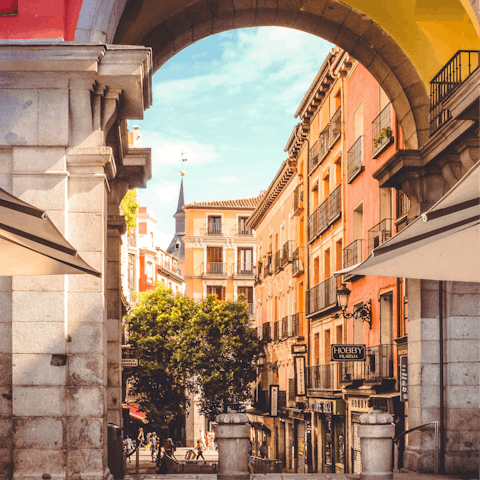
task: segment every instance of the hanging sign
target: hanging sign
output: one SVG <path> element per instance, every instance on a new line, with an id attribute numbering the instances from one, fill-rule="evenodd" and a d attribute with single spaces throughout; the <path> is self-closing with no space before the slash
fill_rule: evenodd
<path id="1" fill-rule="evenodd" d="M 335 345 L 331 345 L 331 361 L 366 361 L 366 346 L 358 344 L 343 344 L 337 345 L 333 344 Z"/>
<path id="2" fill-rule="evenodd" d="M 270 416 L 277 417 L 278 415 L 278 406 L 279 390 L 279 386 L 277 385 L 270 385 Z"/>
<path id="3" fill-rule="evenodd" d="M 295 376 L 296 396 L 306 396 L 305 368 L 305 356 L 295 356 L 294 359 L 295 372 Z"/>
<path id="4" fill-rule="evenodd" d="M 400 402 L 404 402 L 408 401 L 408 360 L 407 356 L 401 356 L 400 359 Z"/>
<path id="5" fill-rule="evenodd" d="M 125 367 L 137 367 L 138 365 L 138 359 L 126 358 L 122 358 L 122 366 Z"/>

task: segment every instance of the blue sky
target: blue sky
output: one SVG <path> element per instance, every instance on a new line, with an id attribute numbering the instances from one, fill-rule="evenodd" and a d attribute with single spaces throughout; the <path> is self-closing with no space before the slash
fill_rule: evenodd
<path id="1" fill-rule="evenodd" d="M 184 49 L 158 70 L 153 79 L 153 106 L 145 112 L 144 121 L 129 122 L 129 130 L 137 123 L 140 127 L 142 147 L 152 148 L 153 176 L 145 189 L 139 189 L 139 203 L 153 210 L 158 221 L 156 243 L 165 249 L 173 236 L 175 225 L 172 216 L 175 211 L 179 193 L 182 148 L 188 161 L 182 165 L 185 172 L 184 183 L 186 202 L 254 196 L 268 187 L 279 167 L 286 158 L 284 149 L 293 128 L 298 121 L 294 116 L 296 109 L 333 45 L 315 36 L 294 30 L 274 27 L 264 27 L 231 31 L 206 38 Z"/>

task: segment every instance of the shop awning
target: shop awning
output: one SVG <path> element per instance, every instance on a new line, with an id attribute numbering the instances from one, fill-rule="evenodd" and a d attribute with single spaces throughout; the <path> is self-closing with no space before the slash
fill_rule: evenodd
<path id="1" fill-rule="evenodd" d="M 129 416 L 134 419 L 139 420 L 146 424 L 147 422 L 148 424 L 148 420 L 146 420 L 146 413 L 144 412 L 139 411 L 140 406 L 138 405 L 124 405 L 123 408 L 125 408 L 129 410 Z"/>
<path id="2" fill-rule="evenodd" d="M 480 282 L 480 252 L 479 235 L 480 213 L 480 161 L 439 201 L 425 213 L 420 216 L 404 229 L 380 246 L 373 250 L 371 254 L 363 263 L 335 272 L 335 277 L 345 274 L 354 275 L 367 275 L 422 279 L 473 282 Z"/>

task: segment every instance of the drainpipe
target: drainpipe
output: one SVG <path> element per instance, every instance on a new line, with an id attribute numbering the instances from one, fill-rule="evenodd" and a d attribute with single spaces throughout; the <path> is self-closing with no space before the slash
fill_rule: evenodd
<path id="1" fill-rule="evenodd" d="M 443 323 L 444 319 L 443 304 L 443 281 L 439 281 L 439 337 L 440 375 L 440 411 L 439 428 L 440 432 L 439 447 L 439 473 L 443 475 L 445 468 L 445 461 L 444 457 L 445 453 L 445 428 L 444 419 L 445 415 L 444 400 L 444 340 Z"/>
<path id="2" fill-rule="evenodd" d="M 305 293 L 305 300 L 310 287 L 310 263 L 309 240 L 308 236 L 309 226 L 310 195 L 309 197 L 310 187 L 309 162 L 310 138 L 310 135 L 306 140 L 307 150 L 307 161 L 305 162 L 306 172 L 306 187 L 304 203 L 306 206 L 306 220 L 304 223 L 304 237 L 306 240 L 305 250 L 306 266 L 306 274 L 307 282 Z M 305 301 L 304 310 L 304 320 L 307 324 L 307 347 L 308 351 L 307 358 L 307 367 L 310 367 L 311 345 L 311 331 L 310 320 L 306 318 L 307 314 L 306 302 Z M 306 230 L 306 236 L 305 233 L 305 228 Z"/>

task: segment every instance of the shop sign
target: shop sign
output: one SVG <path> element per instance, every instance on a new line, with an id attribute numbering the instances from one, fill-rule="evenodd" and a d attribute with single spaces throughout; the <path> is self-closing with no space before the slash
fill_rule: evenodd
<path id="1" fill-rule="evenodd" d="M 296 396 L 306 396 L 305 370 L 305 356 L 295 356 L 294 359 L 295 372 L 295 376 Z"/>
<path id="2" fill-rule="evenodd" d="M 408 401 L 408 361 L 407 356 L 401 356 L 400 359 L 400 402 L 404 402 Z"/>
<path id="3" fill-rule="evenodd" d="M 274 417 L 278 416 L 278 407 L 279 389 L 279 385 L 270 385 L 270 416 Z"/>
<path id="4" fill-rule="evenodd" d="M 318 413 L 324 413 L 329 414 L 333 413 L 333 402 L 331 401 L 315 401 L 314 406 L 314 411 Z"/>
<path id="5" fill-rule="evenodd" d="M 367 398 L 365 398 L 351 397 L 349 401 L 351 410 L 369 412 L 371 407 L 369 407 L 369 402 Z"/>
<path id="6" fill-rule="evenodd" d="M 137 367 L 138 365 L 138 359 L 126 358 L 122 358 L 122 367 Z"/>
<path id="7" fill-rule="evenodd" d="M 366 361 L 366 346 L 358 344 L 335 344 L 331 346 L 331 361 Z"/>
<path id="8" fill-rule="evenodd" d="M 291 346 L 292 350 L 292 354 L 300 354 L 307 353 L 307 345 L 305 344 L 295 344 Z"/>

